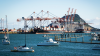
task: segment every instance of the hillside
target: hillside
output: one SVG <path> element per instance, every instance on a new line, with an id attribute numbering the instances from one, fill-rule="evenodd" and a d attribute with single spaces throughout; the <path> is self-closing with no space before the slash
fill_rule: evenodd
<path id="1" fill-rule="evenodd" d="M 80 18 L 81 20 L 81 22 L 88 23 L 84 21 L 86 20 L 84 20 L 77 14 L 75 14 L 74 22 L 80 22 Z M 88 28 L 92 31 L 100 31 L 100 29 L 98 29 L 87 24 L 85 24 L 85 28 Z M 65 18 L 65 16 L 64 16 L 61 18 Z M 70 17 L 70 16 L 71 15 L 67 16 Z"/>

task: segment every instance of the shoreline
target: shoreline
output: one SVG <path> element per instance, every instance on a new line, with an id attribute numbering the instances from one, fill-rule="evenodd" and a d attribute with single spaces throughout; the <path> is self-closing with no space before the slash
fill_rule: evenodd
<path id="1" fill-rule="evenodd" d="M 26 34 L 63 34 L 61 33 L 33 33 L 27 32 Z M 22 33 L 16 32 L 6 32 L 8 34 L 24 34 L 26 33 L 24 33 L 20 32 Z M 5 34 L 5 32 L 1 32 L 0 33 L 1 34 Z"/>
<path id="2" fill-rule="evenodd" d="M 63 34 L 61 33 L 43 33 L 39 32 L 41 33 L 36 33 L 26 32 L 27 35 L 28 34 Z M 25 34 L 26 33 L 19 32 L 6 32 L 8 34 Z M 64 32 L 67 33 L 76 33 L 74 32 Z M 5 32 L 1 32 L 0 33 L 1 34 L 5 34 Z"/>

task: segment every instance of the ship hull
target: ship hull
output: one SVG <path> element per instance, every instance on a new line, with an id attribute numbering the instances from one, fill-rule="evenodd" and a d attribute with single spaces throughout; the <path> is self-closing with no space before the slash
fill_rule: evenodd
<path id="1" fill-rule="evenodd" d="M 65 33 L 69 33 L 61 30 L 43 30 L 43 29 L 34 29 L 32 32 L 26 32 L 26 34 L 37 34 L 38 33 L 38 34 L 42 34 L 42 33 L 50 33 L 51 34 L 53 33 L 53 34 L 60 34 L 60 33 L 64 33 L 65 32 Z M 79 28 L 77 31 L 74 32 L 73 33 L 84 33 L 84 30 L 80 30 Z M 18 34 L 25 34 L 25 32 L 18 32 Z M 72 33 L 72 32 L 71 33 Z"/>

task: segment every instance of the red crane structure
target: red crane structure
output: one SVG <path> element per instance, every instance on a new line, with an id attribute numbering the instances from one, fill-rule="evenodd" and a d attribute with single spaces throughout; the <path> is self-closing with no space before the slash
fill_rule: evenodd
<path id="1" fill-rule="evenodd" d="M 71 22 L 72 15 L 73 11 L 73 10 L 72 8 L 71 14 L 69 18 L 69 22 Z"/>
<path id="2" fill-rule="evenodd" d="M 74 15 L 72 19 L 73 22 L 75 17 L 76 11 L 78 9 L 75 9 Z"/>

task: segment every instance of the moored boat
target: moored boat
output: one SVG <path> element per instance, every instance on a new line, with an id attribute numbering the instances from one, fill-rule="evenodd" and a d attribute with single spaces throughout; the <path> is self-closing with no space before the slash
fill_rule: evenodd
<path id="1" fill-rule="evenodd" d="M 25 29 L 25 46 L 19 46 L 18 48 L 16 47 L 13 48 L 15 49 L 10 51 L 12 52 L 34 52 L 33 48 L 30 48 L 26 46 L 26 27 Z"/>
<path id="2" fill-rule="evenodd" d="M 7 39 L 3 39 L 2 42 L 2 44 L 7 45 L 11 44 L 9 43 L 11 42 Z"/>
<path id="3" fill-rule="evenodd" d="M 11 52 L 34 52 L 33 48 L 30 48 L 25 46 L 21 46 L 19 47 L 14 47 L 14 50 L 11 50 Z"/>
<path id="4" fill-rule="evenodd" d="M 48 38 L 50 39 L 45 39 L 44 42 L 38 43 L 37 46 L 58 46 L 59 44 L 60 43 L 52 40 L 54 39 Z"/>

